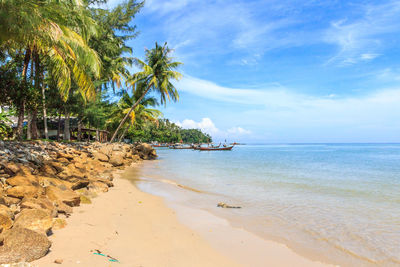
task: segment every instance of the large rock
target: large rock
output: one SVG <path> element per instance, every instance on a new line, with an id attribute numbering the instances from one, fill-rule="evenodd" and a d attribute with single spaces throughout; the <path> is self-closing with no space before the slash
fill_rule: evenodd
<path id="1" fill-rule="evenodd" d="M 114 151 L 111 156 L 109 161 L 114 167 L 118 166 L 122 166 L 124 163 L 124 159 L 125 153 L 123 152 L 118 151 Z"/>
<path id="2" fill-rule="evenodd" d="M 105 154 L 100 152 L 94 152 L 93 155 L 95 159 L 103 162 L 107 162 L 109 161 L 109 157 Z"/>
<path id="3" fill-rule="evenodd" d="M 24 198 L 22 202 L 20 204 L 20 208 L 25 209 L 41 209 L 43 210 L 51 216 L 54 217 L 58 216 L 57 215 L 57 210 L 52 201 L 47 198 L 48 197 L 42 196 L 38 198 Z"/>
<path id="4" fill-rule="evenodd" d="M 135 148 L 141 158 L 146 159 L 155 159 L 157 156 L 155 149 L 149 144 L 143 143 L 141 144 L 136 146 L 136 148 Z"/>
<path id="5" fill-rule="evenodd" d="M 6 192 L 7 195 L 12 197 L 21 199 L 25 197 L 36 197 L 41 193 L 40 191 L 41 188 L 34 186 L 14 186 L 16 187 L 9 188 Z"/>
<path id="6" fill-rule="evenodd" d="M 91 181 L 89 185 L 89 189 L 92 191 L 97 192 L 95 193 L 104 192 L 108 192 L 108 186 L 104 183 L 97 181 Z"/>
<path id="7" fill-rule="evenodd" d="M 10 162 L 7 163 L 3 165 L 4 167 L 5 172 L 10 175 L 14 175 L 18 173 L 20 170 L 20 166 L 14 163 Z"/>
<path id="8" fill-rule="evenodd" d="M 99 152 L 105 155 L 110 156 L 112 153 L 113 149 L 113 145 L 109 144 L 110 145 L 104 145 L 99 148 Z"/>
<path id="9" fill-rule="evenodd" d="M 9 230 L 4 233 L 4 245 L 0 247 L 0 264 L 12 263 L 17 262 L 25 261 L 30 262 L 39 259 L 47 254 L 51 245 L 50 241 L 47 239 L 46 235 L 24 228 L 17 227 Z"/>
<path id="10" fill-rule="evenodd" d="M 18 175 L 7 179 L 6 182 L 8 184 L 12 186 L 38 186 L 38 180 L 36 177 L 32 176 L 26 176 Z"/>
<path id="11" fill-rule="evenodd" d="M 72 190 L 67 188 L 64 190 L 54 186 L 50 186 L 46 187 L 45 192 L 46 196 L 51 200 L 57 202 L 61 202 L 67 205 L 72 207 L 75 206 L 79 206 L 80 202 L 80 198 L 78 194 L 77 194 Z"/>
<path id="12" fill-rule="evenodd" d="M 70 189 L 75 190 L 87 187 L 89 184 L 89 180 L 83 179 L 77 179 L 75 182 L 74 180 L 70 188 Z"/>
<path id="13" fill-rule="evenodd" d="M 59 171 L 54 167 L 50 164 L 46 163 L 40 168 L 40 172 L 44 174 L 52 176 L 56 175 Z M 61 169 L 60 171 L 62 171 Z"/>
<path id="14" fill-rule="evenodd" d="M 57 187 L 61 188 L 59 189 L 71 188 L 73 184 L 68 181 L 62 180 L 60 179 L 47 177 L 43 176 L 39 176 L 38 179 L 40 185 L 44 187 L 50 186 L 51 185 Z"/>
<path id="15" fill-rule="evenodd" d="M 85 173 L 81 171 L 81 170 L 77 168 L 72 164 L 71 164 L 64 168 L 64 170 L 57 175 L 60 178 L 64 180 L 68 180 L 70 178 L 74 177 L 81 178 L 85 178 Z"/>
<path id="16" fill-rule="evenodd" d="M 41 209 L 23 209 L 17 217 L 14 223 L 14 227 L 19 227 L 29 229 L 40 233 L 47 234 L 51 229 L 53 224 L 53 220 L 52 218 L 48 213 Z"/>
<path id="17" fill-rule="evenodd" d="M 0 227 L 1 231 L 7 230 L 11 228 L 13 224 L 13 222 L 10 216 L 7 215 L 3 213 L 0 213 Z"/>
<path id="18" fill-rule="evenodd" d="M 55 201 L 55 203 L 58 213 L 59 213 L 63 214 L 68 215 L 72 213 L 73 213 L 73 211 L 72 207 L 67 205 L 64 203 L 60 201 Z"/>
<path id="19" fill-rule="evenodd" d="M 57 154 L 57 158 L 60 159 L 64 158 L 68 160 L 73 160 L 74 158 L 74 156 L 70 154 L 59 152 Z"/>
<path id="20" fill-rule="evenodd" d="M 14 212 L 8 207 L 4 205 L 0 204 L 0 214 L 2 214 L 6 216 L 12 218 L 10 219 L 14 219 Z"/>

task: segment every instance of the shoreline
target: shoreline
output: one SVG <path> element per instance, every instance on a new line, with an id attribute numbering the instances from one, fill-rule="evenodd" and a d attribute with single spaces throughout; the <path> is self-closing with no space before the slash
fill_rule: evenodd
<path id="1" fill-rule="evenodd" d="M 50 253 L 37 261 L 32 262 L 32 266 L 55 266 L 54 261 L 60 258 L 63 262 L 61 266 L 111 266 L 115 264 L 123 266 L 240 266 L 215 250 L 197 233 L 182 225 L 178 220 L 174 211 L 166 207 L 162 198 L 140 191 L 132 182 L 121 177 L 122 172 L 114 176 L 114 187 L 106 193 L 92 199 L 92 205 L 85 205 L 75 208 L 75 213 L 67 221 L 67 227 L 56 231 L 54 235 L 49 238 L 53 243 Z M 114 258 L 119 262 L 110 262 L 107 257 L 94 254 L 97 250 Z M 133 168 L 137 168 L 137 164 L 123 171 Z"/>
<path id="2" fill-rule="evenodd" d="M 133 167 L 129 167 L 115 176 L 114 182 L 115 187 L 111 188 L 107 194 L 102 194 L 92 200 L 94 204 L 77 207 L 74 215 L 67 219 L 68 226 L 64 229 L 59 230 L 50 239 L 53 243 L 51 252 L 43 258 L 33 262 L 33 266 L 54 266 L 54 260 L 59 259 L 64 260 L 62 266 L 108 266 L 113 265 L 104 257 L 92 253 L 96 249 L 115 258 L 124 266 L 279 266 L 329 266 L 322 263 L 312 261 L 297 254 L 284 245 L 273 241 L 263 239 L 245 230 L 233 227 L 228 221 L 207 211 L 180 205 L 170 204 L 162 197 L 147 193 L 140 190 L 135 183 L 133 176 L 137 175 L 141 163 L 136 163 Z M 66 239 L 72 240 L 67 244 Z"/>

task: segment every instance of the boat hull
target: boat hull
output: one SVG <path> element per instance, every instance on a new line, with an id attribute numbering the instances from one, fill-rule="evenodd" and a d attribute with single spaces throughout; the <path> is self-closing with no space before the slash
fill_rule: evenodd
<path id="1" fill-rule="evenodd" d="M 215 148 L 201 147 L 196 149 L 196 150 L 203 151 L 228 151 L 232 150 L 233 146 L 230 146 L 228 147 Z"/>

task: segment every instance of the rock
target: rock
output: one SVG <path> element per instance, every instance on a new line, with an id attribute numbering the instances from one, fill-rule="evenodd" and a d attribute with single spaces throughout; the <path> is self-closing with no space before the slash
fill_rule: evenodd
<path id="1" fill-rule="evenodd" d="M 82 171 L 78 169 L 72 164 L 70 164 L 61 172 L 57 175 L 59 179 L 67 180 L 72 177 L 83 178 L 85 178 L 86 175 Z"/>
<path id="2" fill-rule="evenodd" d="M 38 180 L 36 177 L 32 176 L 26 176 L 18 175 L 11 178 L 6 179 L 6 183 L 12 186 L 32 186 L 30 185 L 38 186 Z"/>
<path id="3" fill-rule="evenodd" d="M 10 175 L 14 175 L 18 173 L 20 171 L 20 167 L 17 164 L 13 163 L 6 163 L 4 166 L 3 164 L 5 172 Z"/>
<path id="4" fill-rule="evenodd" d="M 238 206 L 231 206 L 225 203 L 221 202 L 220 201 L 217 205 L 217 207 L 226 208 L 236 208 L 238 209 L 242 207 Z"/>
<path id="5" fill-rule="evenodd" d="M 65 203 L 67 205 L 72 207 L 75 206 L 79 206 L 80 202 L 80 198 L 78 194 L 76 194 L 73 190 L 69 189 L 67 189 L 63 190 L 57 187 L 53 186 L 49 186 L 45 188 L 45 193 L 48 198 L 53 201 Z"/>
<path id="6" fill-rule="evenodd" d="M 57 155 L 57 159 L 64 158 L 68 160 L 73 160 L 74 158 L 74 156 L 72 155 L 60 152 L 58 152 Z"/>
<path id="7" fill-rule="evenodd" d="M 4 193 L 1 189 L 0 191 L 0 204 L 5 205 L 6 203 Z"/>
<path id="8" fill-rule="evenodd" d="M 9 206 L 17 204 L 21 202 L 21 199 L 19 198 L 13 197 L 7 196 L 9 197 L 3 197 L 4 201 L 5 201 L 5 205 Z"/>
<path id="9" fill-rule="evenodd" d="M 68 159 L 64 158 L 58 158 L 57 161 L 62 164 L 64 165 L 68 165 L 70 162 Z"/>
<path id="10" fill-rule="evenodd" d="M 149 144 L 143 143 L 139 145 L 135 148 L 139 153 L 140 157 L 144 159 L 155 159 L 157 156 L 155 149 Z"/>
<path id="11" fill-rule="evenodd" d="M 52 176 L 56 175 L 59 171 L 56 168 L 49 164 L 45 164 L 40 168 L 40 172 L 44 174 Z"/>
<path id="12" fill-rule="evenodd" d="M 59 213 L 63 214 L 68 215 L 72 213 L 73 213 L 73 211 L 72 207 L 71 207 L 60 201 L 56 201 L 55 203 L 58 213 Z"/>
<path id="13" fill-rule="evenodd" d="M 112 153 L 113 149 L 113 145 L 109 144 L 110 145 L 104 145 L 99 148 L 99 152 L 105 155 L 110 156 Z"/>
<path id="14" fill-rule="evenodd" d="M 8 207 L 4 205 L 0 204 L 0 214 L 2 214 L 6 216 L 12 218 L 10 219 L 14 219 L 14 212 Z"/>
<path id="15" fill-rule="evenodd" d="M 108 192 L 108 186 L 104 183 L 97 181 L 91 181 L 88 187 L 89 187 L 89 189 L 96 192 L 96 193 L 103 192 Z"/>
<path id="16" fill-rule="evenodd" d="M 41 209 L 23 209 L 17 217 L 14 223 L 14 227 L 19 227 L 28 229 L 41 233 L 47 234 L 51 229 L 53 225 L 53 221 L 51 216 L 48 213 Z"/>
<path id="17" fill-rule="evenodd" d="M 75 168 L 82 170 L 85 170 L 86 169 L 84 164 L 80 162 L 75 162 L 74 164 Z"/>
<path id="18" fill-rule="evenodd" d="M 1 231 L 7 230 L 11 228 L 13 224 L 13 222 L 10 216 L 6 215 L 7 214 L 0 213 L 0 225 Z"/>
<path id="19" fill-rule="evenodd" d="M 64 170 L 65 166 L 59 162 L 53 161 L 49 162 L 48 161 L 49 166 L 50 166 L 55 169 L 57 173 L 58 173 Z"/>
<path id="20" fill-rule="evenodd" d="M 136 154 L 132 155 L 132 160 L 135 162 L 137 162 L 141 160 L 140 156 Z"/>
<path id="21" fill-rule="evenodd" d="M 66 220 L 62 218 L 54 218 L 53 221 L 53 228 L 51 229 L 55 230 L 58 230 L 64 228 L 67 224 Z"/>
<path id="22" fill-rule="evenodd" d="M 61 259 L 57 259 L 53 262 L 57 264 L 62 264 L 63 262 L 63 260 Z"/>
<path id="23" fill-rule="evenodd" d="M 94 152 L 93 155 L 95 159 L 103 162 L 107 162 L 109 161 L 109 157 L 107 155 L 100 152 Z"/>
<path id="24" fill-rule="evenodd" d="M 124 162 L 124 157 L 125 153 L 117 151 L 115 152 L 113 152 L 111 156 L 109 161 L 114 167 L 118 166 L 122 166 Z"/>
<path id="25" fill-rule="evenodd" d="M 87 196 L 83 195 L 80 195 L 80 203 L 83 204 L 90 204 L 92 203 L 91 199 Z"/>
<path id="26" fill-rule="evenodd" d="M 106 184 L 108 187 L 112 187 L 114 186 L 113 182 L 107 179 L 104 179 L 99 178 L 95 179 L 90 179 L 91 182 L 96 182 L 94 181 L 99 182 Z"/>
<path id="27" fill-rule="evenodd" d="M 50 241 L 47 239 L 46 235 L 24 228 L 17 227 L 9 230 L 4 233 L 4 245 L 0 247 L 0 264 L 15 262 L 25 261 L 30 262 L 38 259 L 46 255 L 51 245 Z"/>
<path id="28" fill-rule="evenodd" d="M 91 199 L 92 198 L 94 198 L 98 196 L 98 194 L 93 190 L 91 190 L 86 188 L 82 188 L 75 191 L 76 192 L 80 195 L 86 196 L 87 197 Z"/>
<path id="29" fill-rule="evenodd" d="M 20 202 L 20 207 L 23 209 L 41 209 L 43 210 L 51 216 L 54 217 L 58 216 L 57 215 L 57 210 L 52 201 L 50 201 L 47 197 L 43 196 L 42 196 L 38 198 L 33 198 L 25 199 L 25 197 L 21 203 Z"/>
<path id="30" fill-rule="evenodd" d="M 16 187 L 9 188 L 6 192 L 7 196 L 9 196 L 21 199 L 25 197 L 36 197 L 41 193 L 39 187 L 31 186 L 14 186 Z"/>
<path id="31" fill-rule="evenodd" d="M 76 181 L 75 181 L 70 188 L 73 190 L 75 190 L 87 187 L 89 184 L 89 180 L 86 180 L 80 179 Z"/>
<path id="32" fill-rule="evenodd" d="M 67 181 L 61 180 L 56 178 L 52 178 L 43 176 L 39 176 L 38 179 L 40 185 L 44 187 L 46 187 L 50 185 L 58 187 L 61 189 L 71 188 L 73 184 Z"/>

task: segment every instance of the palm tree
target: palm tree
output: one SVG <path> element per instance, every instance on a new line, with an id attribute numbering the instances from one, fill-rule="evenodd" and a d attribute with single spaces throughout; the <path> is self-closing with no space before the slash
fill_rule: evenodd
<path id="1" fill-rule="evenodd" d="M 179 99 L 179 95 L 175 87 L 171 82 L 171 80 L 179 80 L 182 75 L 174 69 L 183 63 L 171 61 L 173 60 L 169 55 L 172 51 L 168 47 L 166 42 L 162 47 L 156 43 L 154 48 L 146 51 L 146 63 L 138 59 L 135 59 L 136 64 L 143 70 L 135 74 L 127 81 L 134 89 L 138 83 L 143 82 L 146 86 L 146 88 L 141 96 L 136 101 L 124 117 L 115 131 L 110 141 L 113 142 L 117 135 L 120 129 L 145 96 L 151 91 L 152 91 L 159 95 L 161 104 L 165 104 L 167 99 L 175 101 Z"/>
<path id="2" fill-rule="evenodd" d="M 162 112 L 156 109 L 148 107 L 154 107 L 160 105 L 155 97 L 150 97 L 146 96 L 142 98 L 140 103 L 135 107 L 134 111 L 130 113 L 129 118 L 129 125 L 124 129 L 123 133 L 119 136 L 119 141 L 121 141 L 127 131 L 131 126 L 135 125 L 141 125 L 146 122 L 158 123 L 158 117 L 162 116 Z M 123 92 L 120 100 L 114 111 L 111 115 L 112 120 L 109 120 L 109 124 L 116 120 L 121 120 L 130 110 L 132 106 L 143 94 L 143 93 L 146 88 L 146 84 L 142 82 L 138 83 L 134 92 L 131 97 L 127 92 Z"/>
<path id="3" fill-rule="evenodd" d="M 81 0 L 50 0 L 46 1 L 32 0 L 0 0 L 0 47 L 9 49 L 13 48 L 25 51 L 23 63 L 22 78 L 26 81 L 30 60 L 36 68 L 31 67 L 31 74 L 35 69 L 35 86 L 38 91 L 44 79 L 43 74 L 45 70 L 42 65 L 44 61 L 50 76 L 56 83 L 65 100 L 68 96 L 71 88 L 71 80 L 75 83 L 84 98 L 93 98 L 95 92 L 91 77 L 98 77 L 100 73 L 100 61 L 95 51 L 87 45 L 88 38 L 96 32 L 96 24 L 90 17 L 86 7 Z M 25 106 L 25 101 L 21 101 L 18 114 L 18 137 L 22 136 L 22 122 L 24 118 Z"/>

